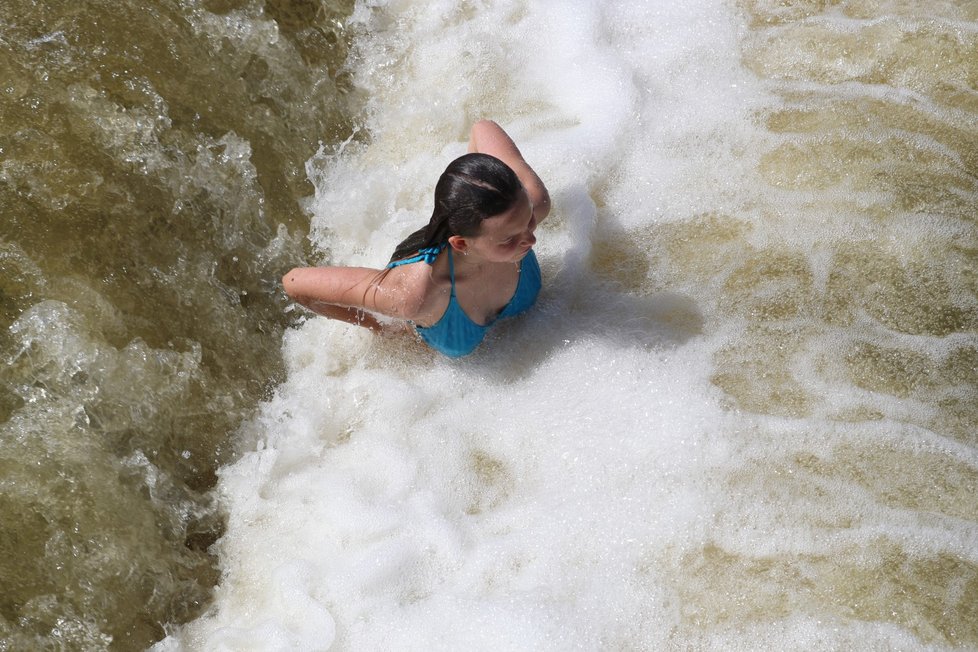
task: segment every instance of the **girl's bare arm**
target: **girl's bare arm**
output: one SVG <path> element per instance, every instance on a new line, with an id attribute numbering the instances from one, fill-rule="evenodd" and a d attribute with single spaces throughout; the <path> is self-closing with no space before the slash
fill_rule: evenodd
<path id="1" fill-rule="evenodd" d="M 311 267 L 293 269 L 282 278 L 283 287 L 290 298 L 320 315 L 377 330 L 383 326 L 370 312 L 402 319 L 412 319 L 420 305 L 419 294 L 404 283 L 404 274 L 389 273 L 385 270 L 355 267 Z"/>
<path id="2" fill-rule="evenodd" d="M 498 124 L 490 120 L 481 120 L 473 125 L 470 136 L 468 151 L 488 154 L 502 160 L 516 173 L 523 185 L 534 208 L 534 215 L 538 223 L 549 214 L 551 206 L 549 194 L 543 182 L 525 160 L 514 142 Z"/>

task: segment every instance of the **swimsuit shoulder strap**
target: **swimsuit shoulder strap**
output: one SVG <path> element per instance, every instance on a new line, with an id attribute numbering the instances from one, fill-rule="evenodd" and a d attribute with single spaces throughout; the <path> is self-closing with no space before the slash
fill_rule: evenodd
<path id="1" fill-rule="evenodd" d="M 452 247 L 448 245 L 447 249 L 449 266 L 451 286 L 451 297 L 455 298 L 455 288 L 454 269 L 452 251 Z"/>

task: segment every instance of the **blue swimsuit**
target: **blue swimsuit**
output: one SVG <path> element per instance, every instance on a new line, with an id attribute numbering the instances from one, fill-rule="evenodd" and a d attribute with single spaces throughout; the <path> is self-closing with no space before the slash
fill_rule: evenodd
<path id="1" fill-rule="evenodd" d="M 437 322 L 429 327 L 416 326 L 417 333 L 431 347 L 450 357 L 460 357 L 471 353 L 482 341 L 495 320 L 485 325 L 480 325 L 471 320 L 465 313 L 457 301 L 455 291 L 454 266 L 450 247 L 448 247 L 448 256 L 451 285 L 451 296 L 445 312 Z M 541 288 L 541 273 L 535 254 L 531 249 L 521 262 L 517 287 L 511 299 L 499 314 L 497 319 L 507 318 L 520 314 L 532 306 Z M 423 261 L 431 266 L 445 245 L 441 245 L 420 250 L 417 256 L 389 263 L 388 268 Z"/>

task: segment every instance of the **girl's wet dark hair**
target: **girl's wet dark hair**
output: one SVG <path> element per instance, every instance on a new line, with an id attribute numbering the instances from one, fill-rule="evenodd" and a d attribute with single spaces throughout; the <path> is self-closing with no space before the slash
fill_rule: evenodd
<path id="1" fill-rule="evenodd" d="M 484 219 L 498 215 L 511 208 L 518 198 L 523 185 L 510 167 L 495 157 L 479 153 L 470 153 L 453 160 L 440 177 L 435 188 L 435 205 L 431 219 L 426 226 L 413 233 L 397 246 L 391 258 L 391 262 L 414 255 L 421 249 L 442 244 L 452 235 L 471 237 L 477 235 Z"/>

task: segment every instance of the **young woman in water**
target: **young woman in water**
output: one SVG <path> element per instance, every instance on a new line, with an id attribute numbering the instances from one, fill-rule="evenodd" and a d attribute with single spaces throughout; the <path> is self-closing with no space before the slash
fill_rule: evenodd
<path id="1" fill-rule="evenodd" d="M 284 289 L 292 299 L 321 315 L 376 330 L 383 327 L 372 313 L 412 323 L 423 340 L 447 356 L 458 357 L 475 350 L 495 320 L 520 314 L 533 304 L 540 289 L 540 271 L 533 250 L 535 228 L 550 212 L 550 199 L 545 185 L 524 159 L 511 138 L 493 121 L 479 121 L 472 129 L 467 154 L 450 163 L 435 187 L 435 207 L 429 223 L 399 244 L 385 270 L 353 267 L 294 268 L 283 277 Z"/>

